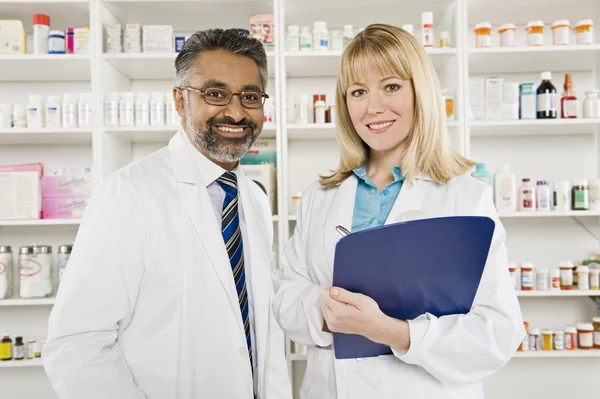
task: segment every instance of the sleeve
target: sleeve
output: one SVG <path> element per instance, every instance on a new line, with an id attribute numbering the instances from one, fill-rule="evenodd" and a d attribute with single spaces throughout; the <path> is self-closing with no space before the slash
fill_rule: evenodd
<path id="1" fill-rule="evenodd" d="M 487 261 L 471 311 L 465 315 L 452 315 L 437 317 L 427 313 L 409 321 L 411 347 L 406 352 L 392 348 L 395 355 L 404 362 L 420 366 L 444 384 L 466 384 L 479 381 L 503 367 L 511 358 L 525 334 L 520 308 L 508 268 L 507 251 L 505 245 L 505 231 L 497 215 L 492 201 L 491 188 L 487 187 L 476 213 L 490 217 L 495 221 L 495 229 Z"/>
<path id="2" fill-rule="evenodd" d="M 320 305 L 320 293 L 326 286 L 317 285 L 312 281 L 307 267 L 306 252 L 306 239 L 303 227 L 308 221 L 313 194 L 303 195 L 301 206 L 298 211 L 296 227 L 293 235 L 286 245 L 282 254 L 280 271 L 274 278 L 275 297 L 273 303 L 273 310 L 277 321 L 286 335 L 295 342 L 304 345 L 326 347 L 333 343 L 333 334 L 322 331 L 324 320 Z"/>
<path id="3" fill-rule="evenodd" d="M 101 183 L 91 199 L 76 238 L 71 256 L 53 309 L 50 316 L 48 338 L 43 350 L 43 364 L 53 388 L 61 399 L 97 398 L 130 399 L 144 399 L 145 395 L 136 384 L 123 356 L 118 337 L 131 318 L 144 269 L 143 252 L 144 223 L 138 211 L 142 203 L 138 201 L 130 180 L 117 176 L 111 176 Z"/>

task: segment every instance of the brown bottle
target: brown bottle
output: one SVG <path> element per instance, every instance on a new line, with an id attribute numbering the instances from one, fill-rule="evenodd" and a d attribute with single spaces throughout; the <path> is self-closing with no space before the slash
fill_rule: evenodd
<path id="1" fill-rule="evenodd" d="M 573 85 L 572 80 L 572 75 L 569 73 L 565 74 L 564 91 L 561 97 L 561 118 L 577 118 L 577 106 L 578 102 L 576 97 L 572 89 Z"/>
<path id="2" fill-rule="evenodd" d="M 12 341 L 8 335 L 9 334 L 3 334 L 3 337 L 1 341 L 0 339 L 0 360 L 3 361 L 7 361 L 12 360 Z"/>
<path id="3" fill-rule="evenodd" d="M 25 357 L 25 347 L 23 343 L 23 338 L 21 337 L 16 337 L 15 341 L 14 350 L 14 359 L 17 360 L 23 360 Z"/>

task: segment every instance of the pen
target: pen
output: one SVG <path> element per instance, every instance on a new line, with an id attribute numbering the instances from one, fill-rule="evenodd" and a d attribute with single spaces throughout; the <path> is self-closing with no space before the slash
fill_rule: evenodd
<path id="1" fill-rule="evenodd" d="M 349 231 L 344 227 L 340 225 L 336 226 L 336 231 L 343 237 L 351 233 Z"/>

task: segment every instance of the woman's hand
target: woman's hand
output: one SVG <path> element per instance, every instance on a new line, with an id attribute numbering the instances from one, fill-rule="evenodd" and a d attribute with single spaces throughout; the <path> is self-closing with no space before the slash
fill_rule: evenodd
<path id="1" fill-rule="evenodd" d="M 353 293 L 338 287 L 333 287 L 322 290 L 320 300 L 321 308 L 325 321 L 324 327 L 333 332 L 361 335 L 375 342 L 395 347 L 400 349 L 407 350 L 410 344 L 408 322 L 391 318 L 384 314 L 373 299 L 363 294 Z"/>

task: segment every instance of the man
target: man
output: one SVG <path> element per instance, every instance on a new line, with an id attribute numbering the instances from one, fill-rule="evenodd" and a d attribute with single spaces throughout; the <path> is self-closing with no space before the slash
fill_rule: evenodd
<path id="1" fill-rule="evenodd" d="M 76 239 L 73 252 L 50 319 L 48 340 L 43 352 L 44 366 L 53 387 L 61 399 L 138 399 L 215 399 L 267 399 L 292 398 L 284 352 L 284 340 L 270 309 L 273 290 L 271 283 L 272 223 L 268 200 L 260 188 L 240 172 L 238 161 L 250 148 L 262 129 L 267 69 L 266 53 L 260 43 L 231 29 L 198 32 L 188 39 L 176 60 L 177 80 L 174 95 L 182 126 L 167 147 L 114 173 L 101 183 L 92 197 Z"/>

